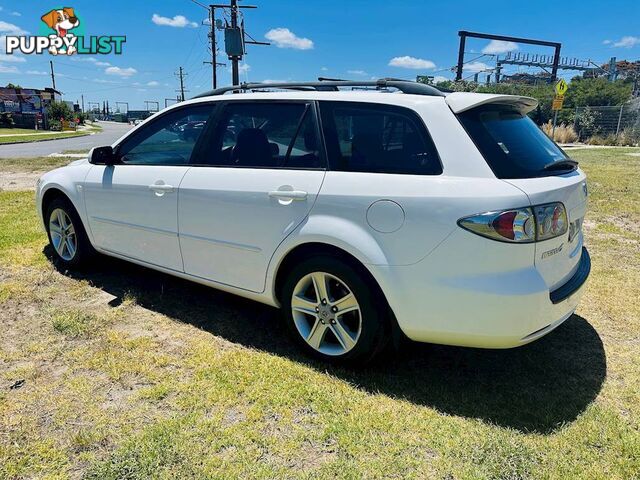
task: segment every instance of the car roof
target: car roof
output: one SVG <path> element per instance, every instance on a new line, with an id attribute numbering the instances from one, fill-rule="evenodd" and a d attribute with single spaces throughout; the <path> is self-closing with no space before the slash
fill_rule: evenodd
<path id="1" fill-rule="evenodd" d="M 429 96 L 377 90 L 352 90 L 326 91 L 289 90 L 285 91 L 271 91 L 245 92 L 222 95 L 203 96 L 172 106 L 215 101 L 282 100 L 305 100 L 344 101 L 374 103 L 412 107 L 432 103 L 445 102 L 454 113 L 460 113 L 483 105 L 492 104 L 509 105 L 519 110 L 523 113 L 527 113 L 536 107 L 538 103 L 536 99 L 529 97 L 514 95 L 490 94 L 467 92 L 458 92 L 448 93 L 443 96 Z"/>

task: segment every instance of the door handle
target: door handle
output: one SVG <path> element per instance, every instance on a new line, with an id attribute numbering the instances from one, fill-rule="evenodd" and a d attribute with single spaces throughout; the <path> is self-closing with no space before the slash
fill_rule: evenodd
<path id="1" fill-rule="evenodd" d="M 149 189 L 154 191 L 161 192 L 173 192 L 175 188 L 171 185 L 163 184 L 151 184 L 153 185 L 149 185 Z"/>
<path id="2" fill-rule="evenodd" d="M 174 186 L 162 183 L 157 183 L 159 184 L 153 184 L 148 186 L 148 187 L 151 191 L 155 192 L 156 195 L 161 196 L 165 193 L 170 193 L 174 191 L 175 190 Z"/>
<path id="3" fill-rule="evenodd" d="M 278 190 L 274 191 L 270 191 L 268 194 L 270 198 L 275 198 L 291 200 L 306 200 L 308 195 L 307 191 L 291 190 Z"/>

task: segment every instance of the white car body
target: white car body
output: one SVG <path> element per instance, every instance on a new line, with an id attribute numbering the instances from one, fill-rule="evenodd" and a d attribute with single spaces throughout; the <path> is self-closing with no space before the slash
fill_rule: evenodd
<path id="1" fill-rule="evenodd" d="M 455 114 L 488 103 L 511 104 L 528 111 L 536 103 L 530 98 L 462 93 L 434 96 L 369 92 L 298 92 L 247 93 L 201 98 L 171 106 L 167 111 L 187 105 L 218 101 L 271 100 L 343 101 L 395 105 L 418 113 L 437 148 L 443 171 L 441 175 L 414 175 L 339 171 L 200 167 L 196 166 L 95 165 L 83 159 L 43 175 L 37 189 L 37 211 L 42 215 L 42 201 L 53 188 L 70 198 L 96 251 L 278 307 L 277 277 L 280 267 L 291 252 L 306 244 L 323 244 L 342 250 L 361 263 L 378 283 L 402 332 L 415 341 L 478 347 L 503 348 L 519 346 L 545 335 L 573 314 L 585 288 L 581 287 L 554 304 L 549 295 L 575 275 L 582 257 L 582 232 L 569 239 L 566 235 L 539 242 L 516 244 L 491 240 L 461 228 L 457 220 L 472 214 L 562 201 L 570 221 L 583 218 L 586 211 L 585 174 L 579 169 L 560 175 L 510 180 L 497 178 Z M 303 201 L 277 196 L 277 191 L 306 192 Z M 117 144 L 155 120 L 157 115 L 130 130 Z"/>

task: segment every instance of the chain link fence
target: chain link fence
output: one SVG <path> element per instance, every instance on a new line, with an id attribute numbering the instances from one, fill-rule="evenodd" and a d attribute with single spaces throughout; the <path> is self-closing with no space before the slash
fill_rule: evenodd
<path id="1" fill-rule="evenodd" d="M 557 127 L 572 128 L 579 142 L 623 144 L 637 145 L 640 141 L 640 100 L 636 100 L 619 106 L 589 106 L 564 109 L 558 112 Z"/>

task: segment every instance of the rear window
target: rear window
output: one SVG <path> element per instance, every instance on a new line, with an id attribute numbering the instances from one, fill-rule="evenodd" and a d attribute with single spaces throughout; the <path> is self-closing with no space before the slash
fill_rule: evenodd
<path id="1" fill-rule="evenodd" d="M 565 154 L 529 117 L 510 107 L 493 105 L 474 109 L 459 114 L 459 119 L 497 177 L 507 179 L 526 178 L 561 174 L 572 168 L 548 168 L 554 163 L 569 160 Z"/>

